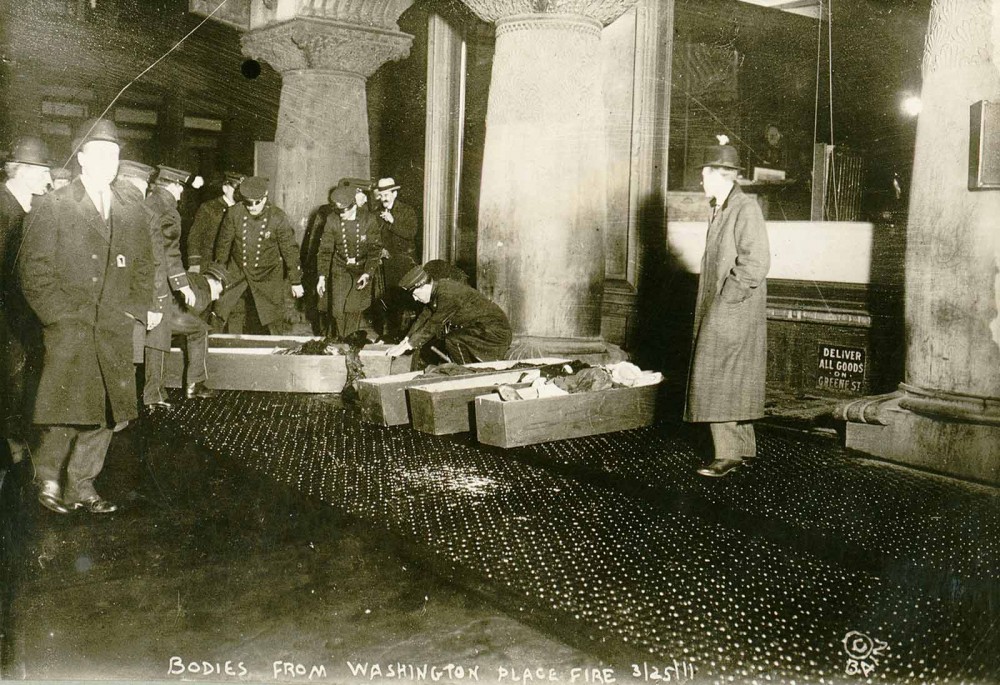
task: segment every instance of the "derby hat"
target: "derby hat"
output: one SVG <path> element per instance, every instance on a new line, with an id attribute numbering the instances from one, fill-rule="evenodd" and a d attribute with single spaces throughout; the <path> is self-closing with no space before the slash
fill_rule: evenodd
<path id="1" fill-rule="evenodd" d="M 375 189 L 378 192 L 396 190 L 402 187 L 391 177 L 380 178 Z"/>
<path id="2" fill-rule="evenodd" d="M 140 179 L 147 182 L 156 169 L 149 165 L 133 160 L 120 160 L 119 164 L 118 173 L 118 177 L 128 177 Z"/>
<path id="3" fill-rule="evenodd" d="M 25 164 L 46 167 L 52 167 L 49 157 L 49 151 L 46 144 L 42 139 L 32 136 L 21 136 L 14 141 L 11 152 L 6 160 L 7 162 Z"/>
<path id="4" fill-rule="evenodd" d="M 115 122 L 104 119 L 92 119 L 87 121 L 79 127 L 76 138 L 74 142 L 74 148 L 79 148 L 88 142 L 97 141 L 111 142 L 120 146 L 121 142 Z"/>
<path id="5" fill-rule="evenodd" d="M 164 185 L 175 183 L 185 185 L 192 176 L 191 172 L 161 165 L 157 167 L 157 173 L 155 182 Z"/>
<path id="6" fill-rule="evenodd" d="M 431 278 L 421 265 L 417 265 L 410 269 L 407 273 L 403 275 L 397 285 L 405 290 L 412 290 L 426 284 L 431 282 Z"/>
<path id="7" fill-rule="evenodd" d="M 715 167 L 741 170 L 738 150 L 729 144 L 728 137 L 721 135 L 717 137 L 720 144 L 707 147 L 704 152 L 703 163 L 698 167 Z"/>
<path id="8" fill-rule="evenodd" d="M 244 179 L 239 187 L 240 193 L 244 199 L 254 201 L 262 199 L 268 192 L 269 179 L 261 176 L 251 176 Z"/>

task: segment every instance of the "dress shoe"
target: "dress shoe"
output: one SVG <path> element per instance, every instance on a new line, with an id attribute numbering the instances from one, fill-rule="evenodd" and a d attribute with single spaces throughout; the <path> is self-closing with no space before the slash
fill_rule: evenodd
<path id="1" fill-rule="evenodd" d="M 715 459 L 708 465 L 697 470 L 697 474 L 709 477 L 723 477 L 744 463 L 741 459 Z"/>
<path id="2" fill-rule="evenodd" d="M 159 409 L 170 410 L 174 407 L 172 404 L 164 400 L 153 402 L 146 405 L 147 409 Z"/>
<path id="3" fill-rule="evenodd" d="M 61 514 L 67 514 L 70 510 L 62 501 L 60 490 L 58 484 L 53 481 L 44 481 L 40 486 L 38 497 L 39 503 L 47 509 L 53 512 Z"/>
<path id="4" fill-rule="evenodd" d="M 206 399 L 216 397 L 219 393 L 216 391 L 207 387 L 204 382 L 197 382 L 186 387 L 185 391 L 185 395 L 187 399 L 202 398 Z"/>
<path id="5" fill-rule="evenodd" d="M 89 499 L 75 502 L 68 504 L 71 509 L 76 510 L 82 509 L 94 514 L 100 514 L 111 513 L 117 510 L 118 506 L 98 496 Z"/>

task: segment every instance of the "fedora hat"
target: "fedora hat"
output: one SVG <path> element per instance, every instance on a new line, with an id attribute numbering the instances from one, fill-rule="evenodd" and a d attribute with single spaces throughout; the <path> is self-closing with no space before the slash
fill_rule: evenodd
<path id="1" fill-rule="evenodd" d="M 704 151 L 703 163 L 698 168 L 711 167 L 727 168 L 737 170 L 741 170 L 738 150 L 729 144 L 728 136 L 723 135 L 717 136 L 719 144 L 707 147 Z"/>
<path id="2" fill-rule="evenodd" d="M 32 136 L 23 136 L 16 139 L 13 143 L 11 153 L 5 161 L 45 167 L 51 167 L 51 163 L 47 146 L 44 141 L 39 138 Z"/>
<path id="3" fill-rule="evenodd" d="M 402 187 L 391 177 L 380 178 L 375 189 L 378 192 L 396 190 Z"/>
<path id="4" fill-rule="evenodd" d="M 111 142 L 120 146 L 121 142 L 115 122 L 103 119 L 92 119 L 87 121 L 79 127 L 76 138 L 74 141 L 74 147 L 79 148 L 88 142 L 97 141 Z"/>

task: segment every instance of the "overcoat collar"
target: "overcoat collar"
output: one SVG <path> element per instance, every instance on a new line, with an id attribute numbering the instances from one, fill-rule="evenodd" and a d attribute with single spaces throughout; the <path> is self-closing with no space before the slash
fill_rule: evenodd
<path id="1" fill-rule="evenodd" d="M 71 182 L 71 195 L 77 205 L 79 216 L 86 221 L 87 226 L 103 237 L 106 242 L 110 243 L 111 237 L 111 228 L 104 220 L 91 199 L 79 177 Z M 121 206 L 120 196 L 116 191 L 112 190 L 112 196 Z M 116 209 L 114 202 L 111 209 L 112 215 Z"/>
<path id="2" fill-rule="evenodd" d="M 716 214 L 716 217 L 719 212 L 723 211 L 727 208 L 734 197 L 743 193 L 738 183 L 734 182 L 729 193 Z M 716 202 L 713 197 L 710 204 L 714 209 Z"/>

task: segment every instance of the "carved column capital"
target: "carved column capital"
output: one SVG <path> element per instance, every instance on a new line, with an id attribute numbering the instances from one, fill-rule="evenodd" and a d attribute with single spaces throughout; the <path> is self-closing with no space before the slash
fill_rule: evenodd
<path id="1" fill-rule="evenodd" d="M 992 0 L 933 0 L 925 40 L 922 68 L 924 78 L 942 69 L 959 68 L 987 64 L 998 59 L 994 42 L 1000 21 L 1000 5 Z"/>
<path id="2" fill-rule="evenodd" d="M 244 54 L 267 62 L 280 72 L 301 69 L 319 69 L 347 72 L 366 78 L 372 75 L 383 63 L 408 57 L 413 37 L 400 31 L 335 21 L 297 18 L 290 21 L 254 30 L 244 35 L 241 41 Z"/>
<path id="3" fill-rule="evenodd" d="M 636 4 L 638 0 L 462 0 L 472 11 L 483 20 L 492 23 L 519 15 L 575 15 L 589 18 L 605 26 L 616 20 Z"/>

